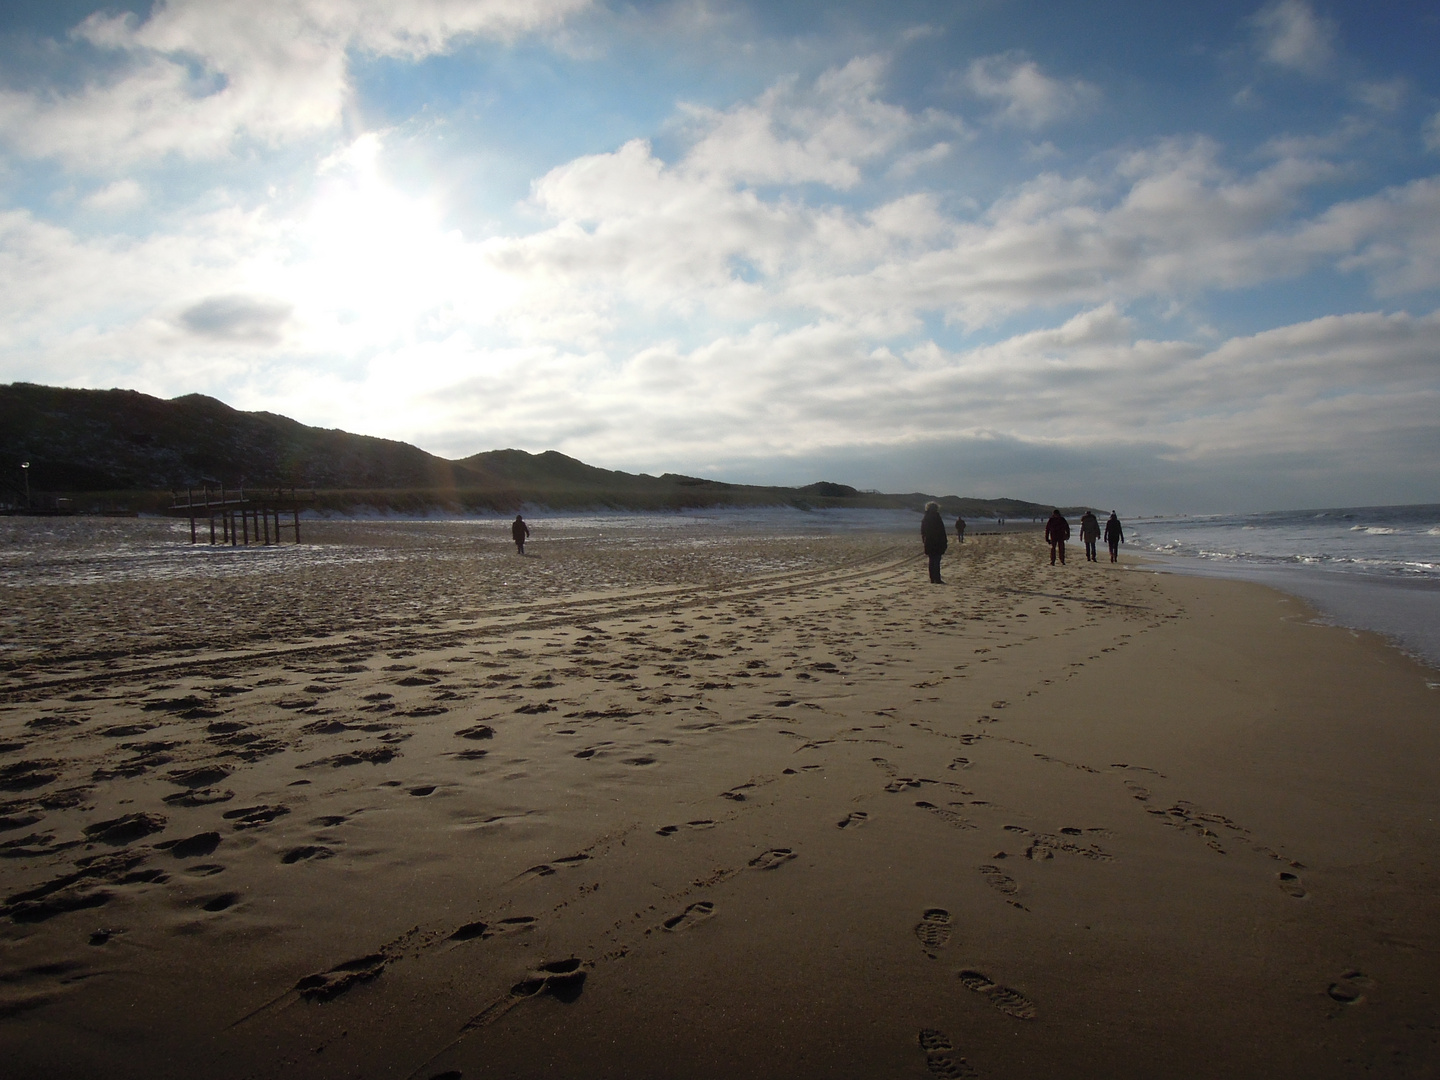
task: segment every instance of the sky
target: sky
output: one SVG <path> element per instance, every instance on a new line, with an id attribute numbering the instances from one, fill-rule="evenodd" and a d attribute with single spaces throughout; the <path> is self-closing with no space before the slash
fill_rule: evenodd
<path id="1" fill-rule="evenodd" d="M 607 468 L 785 485 L 828 480 L 874 489 L 1103 505 L 1132 514 L 1440 502 L 1440 7 L 1409 2 L 1054 0 L 816 0 L 171 0 L 107 7 L 71 0 L 0 0 L 0 381 L 214 396 L 236 407 L 408 442 L 452 459 L 495 448 L 553 449 Z"/>

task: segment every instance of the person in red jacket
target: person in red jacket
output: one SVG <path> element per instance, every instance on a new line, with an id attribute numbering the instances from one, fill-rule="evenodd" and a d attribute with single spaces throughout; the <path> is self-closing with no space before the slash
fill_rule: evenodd
<path id="1" fill-rule="evenodd" d="M 1064 544 L 1071 534 L 1070 526 L 1067 521 L 1056 507 L 1046 524 L 1044 533 L 1046 541 L 1050 544 L 1050 561 L 1052 566 L 1056 563 L 1057 553 L 1061 564 L 1065 564 L 1065 553 Z"/>

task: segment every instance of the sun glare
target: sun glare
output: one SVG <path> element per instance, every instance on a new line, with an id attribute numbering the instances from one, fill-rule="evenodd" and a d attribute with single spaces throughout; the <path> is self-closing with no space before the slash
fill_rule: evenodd
<path id="1" fill-rule="evenodd" d="M 444 227 L 442 208 L 432 200 L 402 192 L 385 178 L 380 162 L 382 142 L 369 134 L 321 166 L 321 190 L 299 228 L 293 292 L 313 333 L 324 336 L 324 347 L 345 352 L 449 333 L 457 322 L 457 306 L 465 306 L 467 318 L 475 318 L 475 297 L 486 295 L 477 287 L 487 272 L 473 247 L 455 230 Z"/>

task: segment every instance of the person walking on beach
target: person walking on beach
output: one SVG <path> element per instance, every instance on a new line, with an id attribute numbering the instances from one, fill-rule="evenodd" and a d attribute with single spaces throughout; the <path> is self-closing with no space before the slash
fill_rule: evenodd
<path id="1" fill-rule="evenodd" d="M 1045 524 L 1044 538 L 1050 544 L 1050 565 L 1055 565 L 1057 554 L 1061 565 L 1065 565 L 1065 555 L 1064 544 L 1071 534 L 1070 526 L 1057 507 Z"/>
<path id="2" fill-rule="evenodd" d="M 1098 561 L 1096 549 L 1101 532 L 1097 517 L 1092 510 L 1087 509 L 1081 519 L 1080 528 L 1081 537 L 1084 544 L 1087 561 Z"/>
<path id="3" fill-rule="evenodd" d="M 511 528 L 512 536 L 518 552 L 523 557 L 525 540 L 530 534 L 530 528 L 518 512 Z"/>
<path id="4" fill-rule="evenodd" d="M 966 528 L 966 523 L 962 517 L 957 516 L 957 520 L 955 526 L 955 530 L 958 538 L 958 542 L 963 544 Z"/>
<path id="5" fill-rule="evenodd" d="M 1114 510 L 1105 525 L 1104 536 L 1109 548 L 1111 563 L 1118 563 L 1118 545 L 1124 541 L 1123 529 Z"/>
<path id="6" fill-rule="evenodd" d="M 931 502 L 927 504 L 921 524 L 921 533 L 925 553 L 929 561 L 929 577 L 931 583 L 944 584 L 940 574 L 941 557 L 948 547 L 947 531 L 943 522 L 937 502 Z"/>

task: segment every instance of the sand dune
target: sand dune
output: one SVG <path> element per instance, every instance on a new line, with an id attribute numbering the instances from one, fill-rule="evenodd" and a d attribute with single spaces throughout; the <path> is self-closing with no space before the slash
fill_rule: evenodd
<path id="1" fill-rule="evenodd" d="M 658 533 L 641 526 L 573 536 L 538 531 L 529 559 L 472 526 L 320 525 L 306 550 L 191 553 L 160 575 L 139 539 L 126 570 L 90 570 L 81 537 L 13 565 L 0 710 L 0 1052 L 6 1077 L 690 1077 L 1424 1076 L 1440 1067 L 1434 1011 L 1440 716 L 1433 675 L 1373 640 L 1313 624 L 1301 604 L 1255 586 L 1157 575 L 1133 563 L 1049 567 L 1032 536 L 977 537 L 946 557 L 947 586 L 928 586 L 915 538 L 894 534 Z"/>

